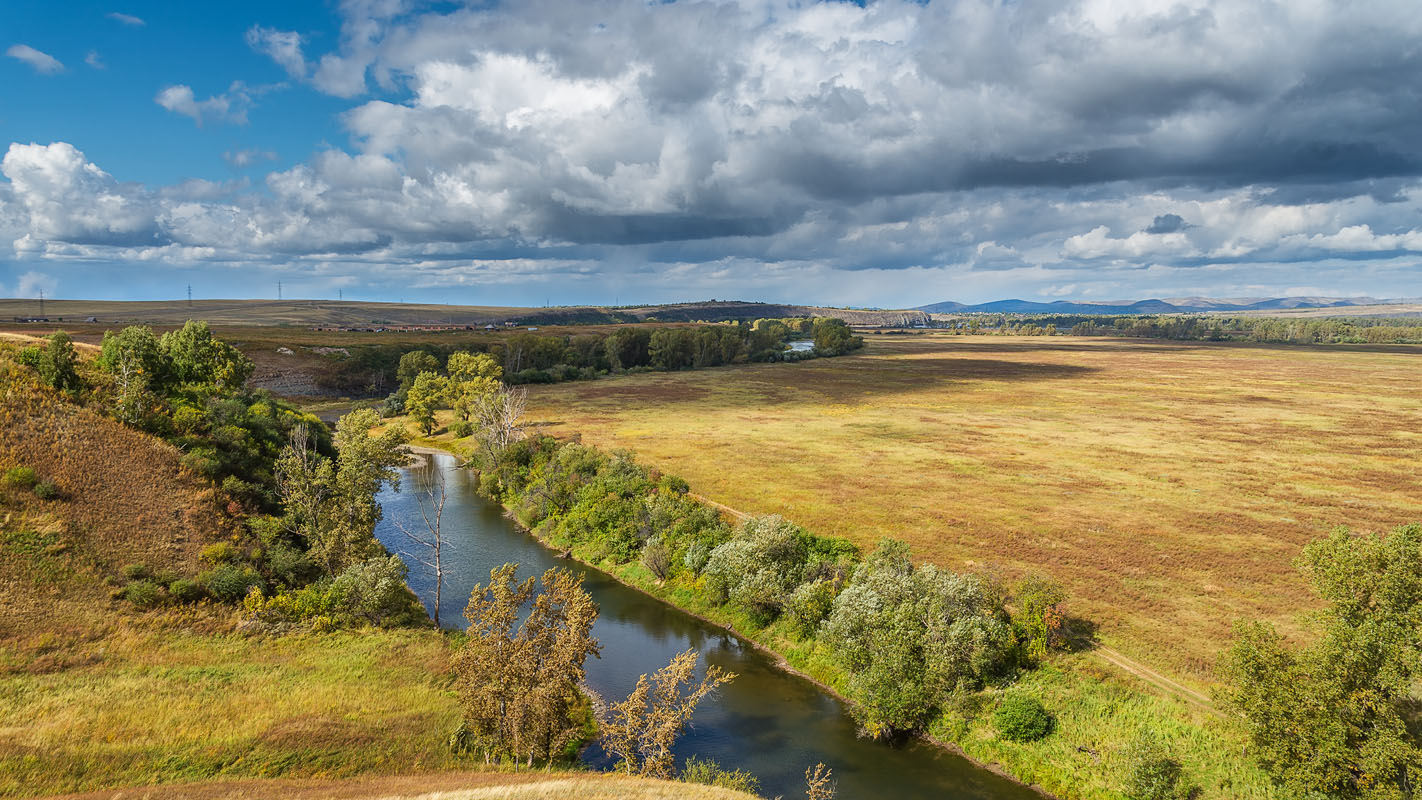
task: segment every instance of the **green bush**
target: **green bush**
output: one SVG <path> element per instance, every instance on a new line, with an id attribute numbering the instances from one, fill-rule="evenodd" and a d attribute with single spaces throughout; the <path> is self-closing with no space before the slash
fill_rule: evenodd
<path id="1" fill-rule="evenodd" d="M 131 563 L 122 567 L 120 571 L 122 575 L 126 580 L 133 581 L 140 581 L 151 577 L 151 572 L 146 565 L 139 563 Z"/>
<path id="2" fill-rule="evenodd" d="M 204 547 L 200 556 L 203 561 L 214 566 L 235 561 L 238 556 L 237 549 L 229 542 L 219 542 Z"/>
<path id="3" fill-rule="evenodd" d="M 1021 694 L 1007 694 L 993 712 L 993 722 L 1002 738 L 1016 742 L 1027 742 L 1039 740 L 1049 734 L 1053 725 L 1053 718 L 1040 701 L 1033 697 Z"/>
<path id="4" fill-rule="evenodd" d="M 301 586 L 319 577 L 321 570 L 320 566 L 310 559 L 307 553 L 285 544 L 279 542 L 270 546 L 266 555 L 267 564 L 271 577 L 289 587 Z"/>
<path id="5" fill-rule="evenodd" d="M 180 578 L 168 584 L 168 592 L 173 599 L 180 603 L 194 603 L 200 600 L 205 596 L 205 592 L 201 586 L 193 580 Z"/>
<path id="6" fill-rule="evenodd" d="M 35 486 L 38 479 L 35 470 L 29 467 L 18 466 L 5 470 L 4 481 L 7 486 L 22 489 L 29 489 Z"/>
<path id="7" fill-rule="evenodd" d="M 124 589 L 124 597 L 135 606 L 141 609 L 153 608 L 163 604 L 166 599 L 163 588 L 155 582 L 146 579 L 132 582 Z"/>
<path id="8" fill-rule="evenodd" d="M 827 579 L 822 579 L 805 583 L 796 588 L 786 602 L 785 609 L 786 615 L 803 637 L 813 636 L 820 623 L 827 617 L 832 609 L 836 593 L 835 581 Z"/>
<path id="9" fill-rule="evenodd" d="M 200 574 L 197 580 L 210 594 L 221 601 L 236 602 L 243 600 L 252 587 L 265 588 L 261 576 L 249 567 L 235 565 L 230 563 L 221 565 Z"/>
<path id="10" fill-rule="evenodd" d="M 456 438 L 465 438 L 473 435 L 475 431 L 475 426 L 471 421 L 459 420 L 452 423 L 449 427 L 450 430 Z"/>
<path id="11" fill-rule="evenodd" d="M 61 495 L 58 487 L 53 480 L 44 480 L 35 484 L 33 488 L 33 492 L 36 497 L 43 500 L 49 500 L 58 498 Z"/>
<path id="12" fill-rule="evenodd" d="M 760 787 L 758 779 L 747 771 L 723 769 L 716 761 L 709 759 L 701 759 L 691 755 L 685 763 L 680 778 L 684 782 L 718 787 L 757 795 Z"/>
<path id="13" fill-rule="evenodd" d="M 1182 787 L 1181 780 L 1183 772 L 1180 762 L 1174 759 L 1165 745 L 1153 732 L 1145 731 L 1132 742 L 1125 752 L 1125 796 L 1131 800 L 1181 800 L 1191 793 Z"/>

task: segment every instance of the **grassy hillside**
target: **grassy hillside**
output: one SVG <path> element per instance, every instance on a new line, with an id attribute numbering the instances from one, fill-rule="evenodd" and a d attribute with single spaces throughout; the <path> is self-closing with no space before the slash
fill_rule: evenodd
<path id="1" fill-rule="evenodd" d="M 1196 688 L 1208 687 L 1217 654 L 1235 618 L 1264 616 L 1295 630 L 1295 614 L 1313 602 L 1291 564 L 1303 544 L 1339 524 L 1376 531 L 1422 517 L 1422 476 L 1414 467 L 1422 448 L 1422 410 L 1415 389 L 1422 348 L 1255 346 L 1122 340 L 969 338 L 929 335 L 871 337 L 863 354 L 796 365 L 754 365 L 728 372 L 655 374 L 530 389 L 529 417 L 549 432 L 609 448 L 630 447 L 647 463 L 688 479 L 694 491 L 750 514 L 780 513 L 821 534 L 846 536 L 866 546 L 885 534 L 905 538 L 918 556 L 952 567 L 990 569 L 1012 577 L 1034 570 L 1051 574 L 1067 584 L 1075 613 L 1099 624 L 1103 641 Z"/>

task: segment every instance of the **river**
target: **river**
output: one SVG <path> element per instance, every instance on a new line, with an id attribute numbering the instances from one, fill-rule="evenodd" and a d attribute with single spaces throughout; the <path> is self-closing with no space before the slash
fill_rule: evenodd
<path id="1" fill-rule="evenodd" d="M 690 727 L 675 747 L 679 763 L 689 755 L 717 760 L 723 767 L 747 770 L 759 778 L 762 796 L 803 797 L 805 768 L 821 761 L 833 769 L 840 799 L 859 800 L 872 798 L 978 800 L 1040 800 L 1040 795 L 952 753 L 918 741 L 894 747 L 857 737 L 854 723 L 841 702 L 811 682 L 778 669 L 772 659 L 731 634 L 575 562 L 562 560 L 503 516 L 501 508 L 478 495 L 469 472 L 457 468 L 453 457 L 435 454 L 428 465 L 402 471 L 402 492 L 386 488 L 379 497 L 385 515 L 376 535 L 393 553 L 415 553 L 394 522 L 419 532 L 423 525 L 415 494 L 421 470 L 439 469 L 448 487 L 443 519 L 445 579 L 440 612 L 442 625 L 464 627 L 463 609 L 474 583 L 487 583 L 490 569 L 508 562 L 519 563 L 522 578 L 554 566 L 582 573 L 585 587 L 601 610 L 593 632 L 602 645 L 602 657 L 588 659 L 588 685 L 610 702 L 626 696 L 641 673 L 652 673 L 685 648 L 696 648 L 704 661 L 737 674 L 738 678 L 701 704 Z M 435 593 L 433 571 L 407 555 L 410 588 L 430 607 Z M 592 767 L 609 768 L 606 756 L 594 745 L 583 756 Z"/>

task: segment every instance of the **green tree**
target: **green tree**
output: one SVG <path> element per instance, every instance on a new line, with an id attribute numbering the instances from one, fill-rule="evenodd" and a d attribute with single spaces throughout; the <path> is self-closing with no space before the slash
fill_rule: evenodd
<path id="1" fill-rule="evenodd" d="M 433 372 L 437 373 L 440 367 L 438 360 L 434 355 L 422 350 L 415 350 L 404 353 L 399 360 L 396 373 L 398 384 L 397 394 L 402 396 L 407 393 L 419 375 L 425 372 Z"/>
<path id="2" fill-rule="evenodd" d="M 822 318 L 814 321 L 813 336 L 816 350 L 824 355 L 833 356 L 840 355 L 862 346 L 863 342 L 862 338 L 855 337 L 846 323 L 842 320 L 835 318 Z"/>
<path id="3" fill-rule="evenodd" d="M 419 426 L 422 432 L 429 436 L 436 430 L 435 411 L 446 404 L 446 398 L 448 383 L 444 377 L 432 372 L 422 372 L 416 378 L 406 396 L 405 411 Z"/>
<path id="4" fill-rule="evenodd" d="M 1422 751 L 1408 724 L 1417 706 L 1411 692 L 1422 656 L 1422 526 L 1409 524 L 1386 535 L 1354 536 L 1345 528 L 1307 546 L 1298 564 L 1327 607 L 1315 617 L 1322 635 L 1307 647 L 1288 646 L 1272 626 L 1257 621 L 1237 625 L 1236 640 L 1224 659 L 1224 671 L 1232 685 L 1228 702 L 1248 720 L 1252 748 L 1264 769 L 1292 795 L 1334 798 L 1413 798 Z"/>
<path id="5" fill-rule="evenodd" d="M 1066 596 L 1065 590 L 1051 579 L 1032 574 L 1019 583 L 1014 592 L 1018 612 L 1013 618 L 1014 628 L 1029 660 L 1034 661 L 1044 658 L 1051 649 L 1064 646 L 1066 633 L 1064 607 Z"/>
<path id="6" fill-rule="evenodd" d="M 468 421 L 475 413 L 476 407 L 482 398 L 500 390 L 503 369 L 491 355 L 454 352 L 448 360 L 448 383 L 446 392 L 448 403 L 461 421 Z"/>
<path id="7" fill-rule="evenodd" d="M 243 386 L 253 370 L 253 363 L 234 347 L 214 337 L 206 322 L 189 320 L 182 329 L 164 334 L 160 340 L 160 347 L 169 363 L 174 379 L 181 383 L 211 384 L 223 389 L 235 389 Z"/>
<path id="8" fill-rule="evenodd" d="M 95 363 L 99 368 L 113 376 L 117 396 L 115 400 L 115 414 L 122 421 L 132 425 L 140 424 L 147 415 L 148 410 L 156 401 L 156 394 L 163 392 L 169 377 L 169 363 L 164 355 L 157 336 L 147 326 L 129 326 L 116 334 L 110 331 L 105 332 L 100 355 Z"/>

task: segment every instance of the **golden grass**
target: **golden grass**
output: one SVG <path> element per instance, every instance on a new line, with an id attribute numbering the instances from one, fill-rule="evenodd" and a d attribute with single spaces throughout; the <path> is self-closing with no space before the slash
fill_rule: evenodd
<path id="1" fill-rule="evenodd" d="M 863 354 L 798 364 L 637 376 L 530 388 L 530 416 L 548 433 L 635 451 L 644 462 L 688 479 L 694 491 L 748 513 L 780 513 L 819 533 L 846 536 L 867 546 L 886 534 L 908 540 L 918 556 L 955 568 L 989 569 L 1010 579 L 1032 571 L 1053 574 L 1071 591 L 1073 612 L 1101 624 L 1103 641 L 1176 677 L 1204 685 L 1235 618 L 1265 616 L 1290 626 L 1312 600 L 1291 563 L 1305 542 L 1340 524 L 1376 531 L 1422 517 L 1422 400 L 1417 393 L 1422 347 L 1304 347 L 1057 338 L 928 336 L 872 336 Z"/>

